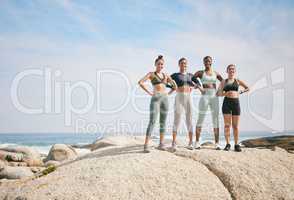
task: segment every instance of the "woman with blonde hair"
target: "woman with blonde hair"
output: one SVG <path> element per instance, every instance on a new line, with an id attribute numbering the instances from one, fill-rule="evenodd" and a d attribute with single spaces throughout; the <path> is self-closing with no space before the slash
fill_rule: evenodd
<path id="1" fill-rule="evenodd" d="M 222 81 L 220 85 L 218 90 L 217 95 L 225 97 L 223 101 L 222 110 L 224 118 L 224 128 L 226 143 L 224 150 L 229 151 L 231 146 L 230 143 L 230 129 L 232 124 L 233 129 L 234 139 L 235 144 L 234 149 L 235 151 L 240 152 L 241 148 L 238 142 L 239 136 L 239 123 L 241 110 L 240 108 L 239 95 L 245 92 L 249 92 L 249 87 L 242 81 L 236 78 L 235 79 L 236 70 L 236 66 L 232 64 L 230 64 L 227 68 L 228 78 Z M 244 89 L 239 89 L 241 88 L 238 86 L 240 86 Z"/>

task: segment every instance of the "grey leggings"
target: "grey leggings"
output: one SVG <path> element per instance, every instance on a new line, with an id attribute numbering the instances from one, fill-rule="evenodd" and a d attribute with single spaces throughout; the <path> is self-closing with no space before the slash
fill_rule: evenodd
<path id="1" fill-rule="evenodd" d="M 184 113 L 185 113 L 186 117 L 186 124 L 188 132 L 192 133 L 193 132 L 192 121 L 192 105 L 190 93 L 183 93 L 179 92 L 176 94 L 175 101 L 175 106 L 174 119 L 173 132 L 177 133 L 178 131 L 181 119 L 181 114 Z"/>
<path id="2" fill-rule="evenodd" d="M 150 104 L 150 117 L 148 127 L 147 129 L 146 136 L 151 136 L 151 132 L 152 133 L 159 114 L 160 114 L 160 120 L 159 118 L 160 126 L 160 133 L 165 133 L 166 127 L 166 120 L 168 112 L 168 98 L 167 94 L 161 93 L 157 93 L 153 96 L 152 96 Z"/>
<path id="3" fill-rule="evenodd" d="M 214 89 L 205 89 L 205 94 L 202 95 L 199 102 L 199 113 L 197 122 L 196 127 L 200 127 L 200 129 L 203 125 L 203 123 L 209 107 L 211 111 L 211 112 L 213 127 L 214 128 L 219 128 L 219 99 L 217 95 L 216 97 L 216 90 Z"/>

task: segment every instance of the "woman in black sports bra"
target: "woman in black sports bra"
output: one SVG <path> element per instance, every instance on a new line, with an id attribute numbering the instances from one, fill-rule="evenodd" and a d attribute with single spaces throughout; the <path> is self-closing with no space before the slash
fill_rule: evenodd
<path id="1" fill-rule="evenodd" d="M 160 150 L 165 150 L 163 142 L 164 136 L 166 129 L 166 120 L 168 112 L 168 94 L 172 93 L 173 91 L 177 89 L 177 86 L 170 76 L 162 72 L 163 67 L 164 65 L 164 61 L 163 56 L 159 55 L 155 62 L 155 66 L 156 68 L 154 72 L 149 72 L 138 82 L 141 88 L 145 91 L 151 96 L 150 109 L 150 117 L 148 127 L 146 133 L 144 148 L 144 152 L 148 153 L 150 151 L 148 146 L 151 134 L 155 126 L 156 121 L 159 114 L 160 128 L 160 142 L 158 148 Z M 153 86 L 153 90 L 152 92 L 148 90 L 144 83 L 146 80 L 150 80 Z M 172 90 L 167 93 L 166 88 L 167 85 L 171 85 Z"/>
<path id="2" fill-rule="evenodd" d="M 223 102 L 222 109 L 224 120 L 225 125 L 224 128 L 226 143 L 224 150 L 228 151 L 231 147 L 230 142 L 230 135 L 231 121 L 232 123 L 234 138 L 235 145 L 234 147 L 235 151 L 240 152 L 241 150 L 239 143 L 238 145 L 239 129 L 239 122 L 241 109 L 240 108 L 239 95 L 245 92 L 249 92 L 249 87 L 242 81 L 235 78 L 236 69 L 236 65 L 230 64 L 227 68 L 228 78 L 222 81 L 218 89 L 217 95 L 219 96 L 223 96 L 225 97 Z M 244 88 L 245 89 L 240 90 L 240 86 Z"/>

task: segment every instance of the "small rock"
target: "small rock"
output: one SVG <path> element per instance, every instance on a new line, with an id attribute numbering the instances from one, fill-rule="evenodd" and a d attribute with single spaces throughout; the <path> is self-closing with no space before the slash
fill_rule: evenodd
<path id="1" fill-rule="evenodd" d="M 207 142 L 205 142 L 201 144 L 201 146 L 206 147 L 214 147 L 214 143 L 213 143 L 209 141 Z"/>
<path id="2" fill-rule="evenodd" d="M 294 136 L 288 135 L 284 135 L 282 136 L 266 137 L 254 139 L 245 140 L 241 142 L 245 147 L 255 148 L 258 147 L 270 148 L 271 149 L 276 146 L 284 149 L 289 151 L 290 150 L 294 150 Z"/>
<path id="3" fill-rule="evenodd" d="M 14 199 L 16 200 L 27 200 L 27 198 L 22 196 L 19 196 Z"/>
<path id="4" fill-rule="evenodd" d="M 29 167 L 15 167 L 7 166 L 0 170 L 0 179 L 4 178 L 9 179 L 19 179 L 27 177 L 34 175 Z"/>
<path id="5" fill-rule="evenodd" d="M 0 161 L 0 171 L 6 167 L 7 166 L 5 162 L 1 160 Z"/>
<path id="6" fill-rule="evenodd" d="M 37 173 L 45 169 L 45 167 L 30 167 L 30 168 L 33 173 Z"/>
<path id="7" fill-rule="evenodd" d="M 119 136 L 114 136 L 112 137 L 108 137 L 96 140 L 91 146 L 91 151 L 110 146 L 127 146 L 140 145 L 144 144 L 144 137 Z M 150 141 L 150 145 L 152 145 L 152 141 Z"/>
<path id="8" fill-rule="evenodd" d="M 11 166 L 16 166 L 14 167 L 18 166 L 22 166 L 25 167 L 29 165 L 25 162 L 16 162 L 12 161 L 14 162 L 8 162 L 8 165 Z"/>
<path id="9" fill-rule="evenodd" d="M 51 165 L 55 166 L 56 167 L 61 164 L 61 162 L 52 160 L 47 161 L 44 165 L 46 167 L 50 166 Z"/>

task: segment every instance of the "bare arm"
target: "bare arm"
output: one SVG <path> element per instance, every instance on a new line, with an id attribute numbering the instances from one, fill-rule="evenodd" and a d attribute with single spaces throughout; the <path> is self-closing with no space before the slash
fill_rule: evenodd
<path id="1" fill-rule="evenodd" d="M 225 82 L 223 79 L 219 86 L 216 94 L 218 96 L 225 96 L 225 92 L 223 90 L 225 83 Z"/>
<path id="2" fill-rule="evenodd" d="M 203 71 L 198 71 L 193 75 L 197 78 L 200 78 L 201 80 L 203 73 Z"/>
<path id="3" fill-rule="evenodd" d="M 150 79 L 152 72 L 150 72 L 143 77 L 143 78 L 138 81 L 138 83 L 142 89 L 150 95 L 153 96 L 153 93 L 148 90 L 144 83 L 149 79 Z"/>
<path id="4" fill-rule="evenodd" d="M 249 91 L 250 90 L 247 84 L 240 80 L 238 80 L 238 81 L 241 87 L 242 86 L 244 89 L 245 90 L 241 90 L 240 93 L 241 94 Z"/>
<path id="5" fill-rule="evenodd" d="M 199 89 L 202 94 L 206 93 L 205 92 L 205 91 L 202 85 L 201 86 L 202 82 L 201 84 L 197 85 L 199 84 L 196 84 L 195 89 Z M 197 71 L 194 75 L 195 78 L 197 79 L 197 78 L 201 79 L 203 74 L 203 71 Z"/>
<path id="6" fill-rule="evenodd" d="M 170 95 L 171 94 L 176 90 L 177 90 L 177 85 L 175 81 L 168 75 L 167 76 L 167 82 L 171 84 L 172 86 L 171 90 L 167 93 Z"/>
<path id="7" fill-rule="evenodd" d="M 216 76 L 219 81 L 222 82 L 223 81 L 223 77 L 221 76 L 222 75 L 217 72 L 216 73 Z"/>

